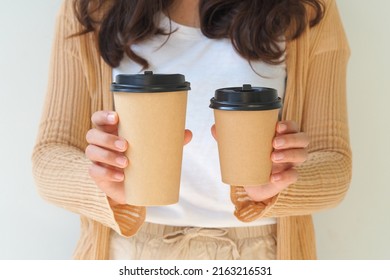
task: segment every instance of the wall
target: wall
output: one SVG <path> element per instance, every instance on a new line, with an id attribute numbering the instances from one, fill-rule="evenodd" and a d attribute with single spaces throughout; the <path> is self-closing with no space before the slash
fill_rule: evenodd
<path id="1" fill-rule="evenodd" d="M 49 58 L 56 11 L 60 4 L 60 0 L 24 1 L 20 0 L 8 1 L 0 0 L 3 7 L 0 12 L 0 125 L 2 129 L 0 141 L 0 219 L 1 223 L 0 238 L 0 259 L 70 259 L 79 234 L 79 221 L 76 215 L 46 203 L 37 195 L 31 172 L 31 163 L 30 159 L 43 103 L 47 79 Z M 390 196 L 388 164 L 390 138 L 389 119 L 390 90 L 387 76 L 389 63 L 390 35 L 386 26 L 390 26 L 390 18 L 388 14 L 390 2 L 385 0 L 339 0 L 338 4 L 340 9 L 352 50 L 348 76 L 348 94 L 352 148 L 354 153 L 353 181 L 349 192 L 344 202 L 337 208 L 314 215 L 316 227 L 319 259 L 390 259 L 390 254 L 390 220 L 387 216 L 390 211 L 388 200 Z"/>
<path id="2" fill-rule="evenodd" d="M 31 154 L 35 140 L 46 88 L 51 43 L 54 27 L 55 16 L 60 4 L 60 0 L 45 0 L 29 1 L 21 0 L 7 1 L 1 0 L 0 17 L 0 126 L 2 130 L 0 144 L 0 205 L 1 209 L 0 214 L 1 227 L 0 234 L 0 259 L 70 259 L 79 235 L 79 219 L 77 215 L 68 212 L 45 202 L 37 195 L 31 172 Z"/>

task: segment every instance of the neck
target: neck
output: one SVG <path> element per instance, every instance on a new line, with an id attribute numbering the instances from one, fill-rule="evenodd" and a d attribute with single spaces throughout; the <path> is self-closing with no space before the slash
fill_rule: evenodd
<path id="1" fill-rule="evenodd" d="M 169 15 L 171 19 L 179 24 L 192 27 L 200 27 L 199 10 L 199 0 L 176 0 L 169 9 Z"/>

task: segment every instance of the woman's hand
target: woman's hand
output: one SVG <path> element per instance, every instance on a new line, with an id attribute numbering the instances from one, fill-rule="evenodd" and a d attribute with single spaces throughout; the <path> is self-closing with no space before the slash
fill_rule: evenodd
<path id="1" fill-rule="evenodd" d="M 279 193 L 289 186 L 297 181 L 298 175 L 294 167 L 298 166 L 307 160 L 308 155 L 307 148 L 309 144 L 309 137 L 304 133 L 298 131 L 298 125 L 292 121 L 283 121 L 277 123 L 276 130 L 276 135 L 273 141 L 274 150 L 271 155 L 271 159 L 273 163 L 270 180 L 270 183 L 258 186 L 244 186 L 245 189 L 249 197 L 255 201 L 266 201 Z M 215 126 L 213 126 L 211 130 L 215 139 L 216 135 Z"/>
<path id="2" fill-rule="evenodd" d="M 129 165 L 129 160 L 124 154 L 128 147 L 128 142 L 123 138 L 118 135 L 118 125 L 119 119 L 116 112 L 108 111 L 98 111 L 93 114 L 91 119 L 95 128 L 90 129 L 86 135 L 86 139 L 89 144 L 85 151 L 86 156 L 93 162 L 89 169 L 89 174 L 99 188 L 107 195 L 112 206 L 119 204 L 125 204 L 124 179 L 124 169 Z M 192 138 L 192 134 L 190 130 L 185 130 L 184 135 L 184 144 L 189 143 Z"/>

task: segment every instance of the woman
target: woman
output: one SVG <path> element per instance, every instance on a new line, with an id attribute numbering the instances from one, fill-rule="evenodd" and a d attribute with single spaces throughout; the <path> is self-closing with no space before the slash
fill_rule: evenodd
<path id="1" fill-rule="evenodd" d="M 60 11 L 56 29 L 48 92 L 37 143 L 33 153 L 34 173 L 40 193 L 45 199 L 81 215 L 81 237 L 74 256 L 78 259 L 163 259 L 316 259 L 312 213 L 336 206 L 346 194 L 351 178 L 351 164 L 346 105 L 346 71 L 349 49 L 334 0 L 222 1 L 157 1 L 111 1 L 65 0 Z M 146 208 L 124 204 L 123 169 L 132 162 L 122 154 L 131 144 L 131 140 L 117 136 L 118 117 L 112 110 L 112 100 L 109 90 L 113 76 L 122 73 L 138 73 L 146 69 L 159 73 L 183 73 L 191 83 L 192 89 L 189 99 L 185 145 L 180 203 L 172 206 Z M 215 136 L 211 112 L 207 103 L 216 88 L 239 85 L 244 83 L 259 84 L 276 88 L 283 99 L 283 109 L 273 144 L 273 169 L 269 184 L 262 186 L 231 186 L 229 190 L 220 182 L 215 142 L 209 134 Z"/>

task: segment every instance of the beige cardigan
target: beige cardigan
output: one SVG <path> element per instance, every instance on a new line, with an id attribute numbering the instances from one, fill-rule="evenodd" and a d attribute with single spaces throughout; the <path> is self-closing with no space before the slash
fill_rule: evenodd
<path id="1" fill-rule="evenodd" d="M 326 14 L 320 24 L 313 28 L 308 28 L 300 38 L 287 44 L 287 85 L 283 110 L 283 119 L 296 121 L 299 125 L 310 137 L 309 158 L 298 170 L 299 180 L 276 196 L 267 204 L 250 200 L 242 187 L 231 186 L 231 198 L 236 207 L 235 216 L 246 223 L 262 217 L 277 217 L 277 235 L 278 259 L 316 259 L 314 232 L 311 213 L 336 206 L 345 196 L 351 179 L 351 154 L 349 142 L 346 101 L 346 68 L 349 55 L 349 48 L 334 0 L 326 0 Z M 92 33 L 68 39 L 65 38 L 79 31 L 81 27 L 74 15 L 72 8 L 72 0 L 65 0 L 57 17 L 56 34 L 53 46 L 48 90 L 36 144 L 33 153 L 33 172 L 40 195 L 52 203 L 79 214 L 81 218 L 81 235 L 74 257 L 78 259 L 108 259 L 110 230 L 114 230 L 123 236 L 133 236 L 142 224 L 145 217 L 145 208 L 127 205 L 111 208 L 105 195 L 94 183 L 88 174 L 89 161 L 84 154 L 87 143 L 84 136 L 91 127 L 91 116 L 93 112 L 104 109 L 112 109 L 112 98 L 109 90 L 112 79 L 112 70 L 102 59 L 97 51 L 95 38 Z"/>

